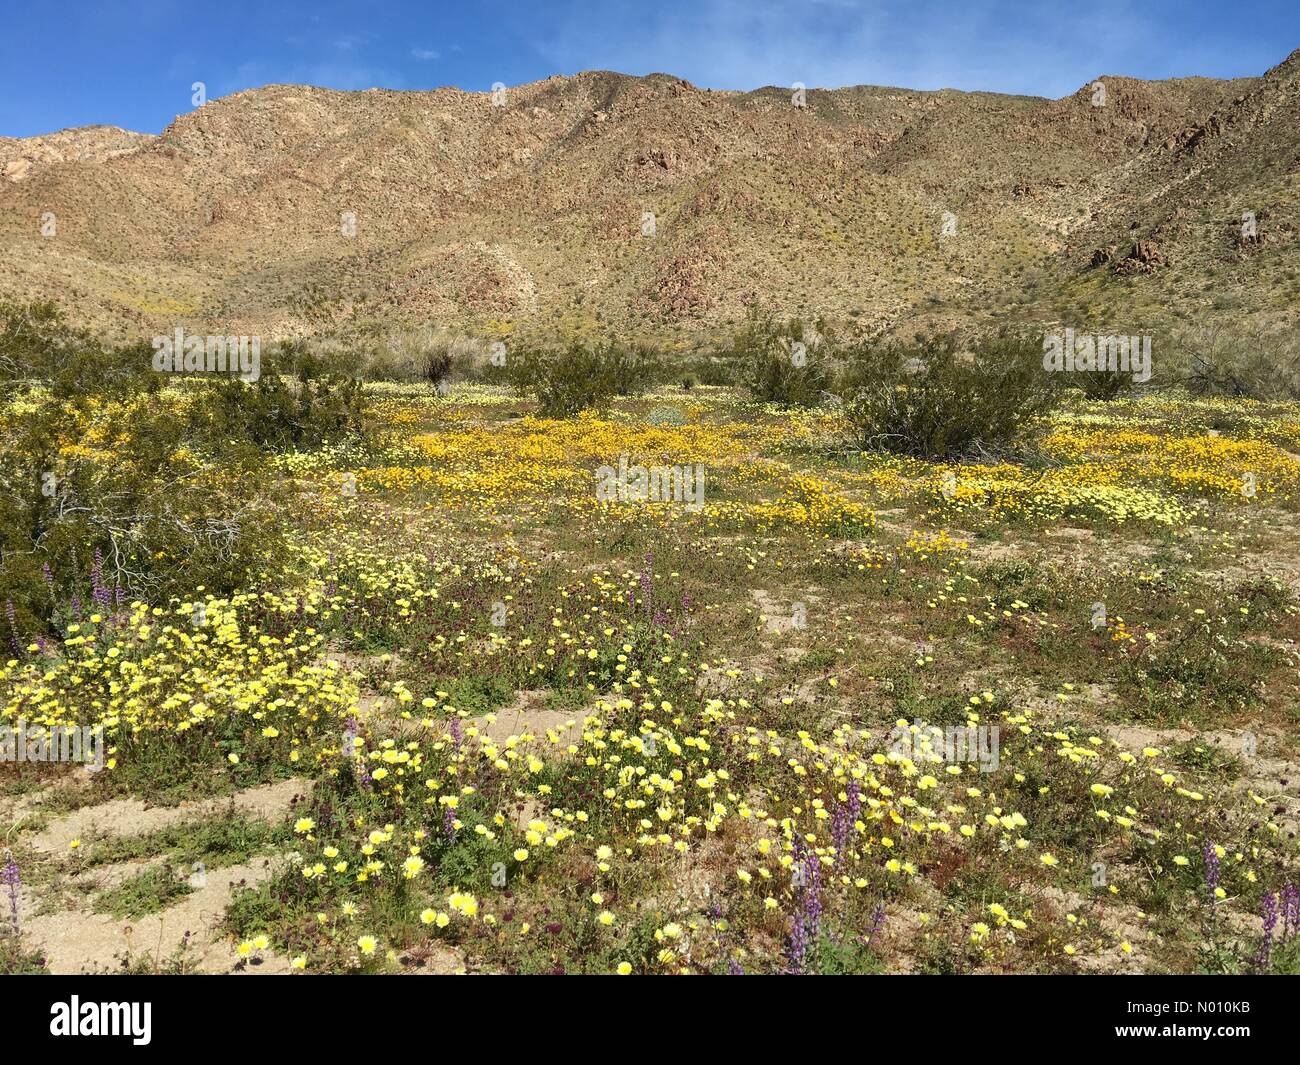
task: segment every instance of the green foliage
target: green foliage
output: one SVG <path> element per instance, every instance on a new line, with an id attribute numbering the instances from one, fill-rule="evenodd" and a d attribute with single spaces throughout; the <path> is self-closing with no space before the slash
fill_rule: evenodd
<path id="1" fill-rule="evenodd" d="M 1283 943 L 1275 945 L 1269 956 L 1269 967 L 1266 972 L 1273 975 L 1300 975 L 1300 936 L 1293 935 Z"/>
<path id="2" fill-rule="evenodd" d="M 1134 389 L 1133 373 L 1117 370 L 1095 370 L 1072 373 L 1065 375 L 1068 379 L 1066 383 L 1075 387 L 1084 392 L 1088 399 L 1104 401 L 1114 400 Z"/>
<path id="3" fill-rule="evenodd" d="M 1041 343 L 1030 335 L 1004 331 L 978 338 L 964 351 L 955 334 L 926 337 L 914 343 L 866 344 L 847 351 L 839 385 L 855 445 L 863 449 L 879 449 L 917 457 L 940 459 L 990 452 L 1010 446 L 1033 418 L 1050 411 L 1059 399 L 1042 368 Z"/>
<path id="4" fill-rule="evenodd" d="M 811 969 L 819 975 L 866 975 L 879 974 L 884 968 L 864 940 L 856 937 L 835 937 L 823 932 L 812 947 Z"/>
<path id="5" fill-rule="evenodd" d="M 147 346 L 110 347 L 73 328 L 49 304 L 0 305 L 0 404 L 7 434 L 0 456 L 0 602 L 13 602 L 17 631 L 25 643 L 51 620 L 72 621 L 74 598 L 84 611 L 112 609 L 124 598 L 188 599 L 200 586 L 217 595 L 234 590 L 275 548 L 279 534 L 273 504 L 278 492 L 263 449 L 317 444 L 359 429 L 362 399 L 356 383 L 319 373 L 319 362 L 306 351 L 289 345 L 276 356 L 287 376 L 271 371 L 252 384 L 232 378 L 188 380 L 155 373 Z"/>
<path id="6" fill-rule="evenodd" d="M 334 375 L 285 377 L 272 373 L 250 383 L 232 377 L 214 384 L 204 395 L 197 412 L 202 431 L 215 446 L 227 441 L 272 450 L 314 446 L 360 432 L 363 406 L 359 382 Z"/>
<path id="7" fill-rule="evenodd" d="M 1292 323 L 1270 328 L 1237 323 L 1216 323 L 1185 328 L 1170 339 L 1173 375 L 1195 395 L 1241 396 L 1259 399 L 1300 399 L 1300 327 Z"/>
<path id="8" fill-rule="evenodd" d="M 16 387 L 41 385 L 57 397 L 81 396 L 92 392 L 101 395 L 156 391 L 159 386 L 158 376 L 152 372 L 149 344 L 141 343 L 113 347 L 102 344 L 91 334 L 68 323 L 55 304 L 48 302 L 18 303 L 0 300 L 0 384 Z"/>
<path id="9" fill-rule="evenodd" d="M 40 951 L 28 950 L 24 947 L 21 938 L 0 930 L 0 975 L 12 976 L 31 975 L 49 975 L 44 956 Z"/>
<path id="10" fill-rule="evenodd" d="M 657 350 L 649 344 L 635 343 L 626 346 L 610 345 L 611 350 L 609 356 L 613 363 L 613 373 L 616 391 L 619 396 L 640 396 L 662 381 L 665 370 L 662 360 Z"/>
<path id="11" fill-rule="evenodd" d="M 563 349 L 527 348 L 511 353 L 507 376 L 514 389 L 535 399 L 543 416 L 554 418 L 570 417 L 586 409 L 605 410 L 617 395 L 636 395 L 648 388 L 653 374 L 653 360 L 647 349 L 623 347 L 612 341 L 589 345 L 575 340 Z"/>
<path id="12" fill-rule="evenodd" d="M 816 406 L 830 385 L 831 377 L 825 354 L 826 344 L 819 329 L 797 319 L 779 324 L 771 315 L 751 312 L 745 323 L 733 338 L 724 354 L 726 361 L 739 368 L 745 384 L 759 401 L 789 406 Z"/>
<path id="13" fill-rule="evenodd" d="M 128 879 L 117 887 L 100 895 L 95 902 L 97 912 L 108 913 L 119 919 L 136 919 L 160 911 L 194 890 L 187 881 L 165 866 L 154 866 Z"/>

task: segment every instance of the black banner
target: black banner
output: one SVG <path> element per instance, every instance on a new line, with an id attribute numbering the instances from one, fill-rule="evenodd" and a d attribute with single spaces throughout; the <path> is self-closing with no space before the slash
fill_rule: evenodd
<path id="1" fill-rule="evenodd" d="M 999 1040 L 1040 1037 L 1075 1051 L 1124 1043 L 1203 1045 L 1218 1053 L 1232 1053 L 1232 1045 L 1264 1039 L 1278 1045 L 1295 1034 L 1294 984 L 1260 978 L 1160 977 L 933 977 L 917 988 L 894 978 L 887 989 L 876 983 L 870 988 L 789 978 L 722 988 L 715 984 L 695 990 L 702 1013 L 743 1043 L 751 1030 L 726 1004 L 769 1009 L 800 1022 L 788 1026 L 793 1042 L 833 1017 L 837 995 L 854 996 L 873 1050 L 915 1048 L 918 1040 L 945 1030 L 955 1046 L 980 1038 L 980 1025 L 993 1025 Z M 383 1035 L 366 1020 L 386 1019 L 394 1034 L 411 1033 L 446 1009 L 444 1020 L 471 1020 L 477 1000 L 485 1003 L 485 1015 L 497 1014 L 512 999 L 499 988 L 435 987 L 416 979 L 288 976 L 269 986 L 257 978 L 185 977 L 37 977 L 8 979 L 4 984 L 6 1050 L 53 1048 L 58 1044 L 109 1044 L 126 1053 L 178 1050 L 233 1040 L 250 1047 L 268 1038 L 288 1040 L 297 1052 L 319 1048 L 336 1053 L 369 1047 Z M 691 1001 L 689 989 L 667 979 L 638 983 L 634 994 L 608 980 L 599 988 L 589 979 L 579 992 L 563 981 L 532 979 L 525 1010 L 540 1018 L 553 1007 L 569 1017 L 580 1000 L 584 1038 L 625 1036 L 629 1011 L 680 1010 Z M 772 1025 L 764 1025 L 763 1044 L 771 1050 Z"/>

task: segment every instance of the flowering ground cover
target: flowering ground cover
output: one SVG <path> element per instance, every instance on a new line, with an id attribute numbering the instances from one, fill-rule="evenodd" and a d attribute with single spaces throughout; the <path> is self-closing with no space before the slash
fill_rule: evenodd
<path id="1" fill-rule="evenodd" d="M 1048 419 L 1035 461 L 958 464 L 863 452 L 851 447 L 837 411 L 793 412 L 754 404 L 727 387 L 670 388 L 571 419 L 545 419 L 505 389 L 464 385 L 443 395 L 391 384 L 369 389 L 363 435 L 265 459 L 276 504 L 264 554 L 238 589 L 132 597 L 96 567 L 84 590 L 55 588 L 57 639 L 10 610 L 0 671 L 0 724 L 101 729 L 103 769 L 15 761 L 0 765 L 0 808 L 5 828 L 3 965 L 9 970 L 620 973 L 1233 972 L 1296 970 L 1300 701 L 1300 405 L 1171 397 L 1071 403 Z M 690 469 L 698 498 L 601 497 L 599 470 Z M 113 411 L 86 410 L 67 460 L 103 467 L 132 460 Z M 221 481 L 220 456 L 177 455 L 199 480 Z M 150 402 L 186 404 L 169 388 Z"/>

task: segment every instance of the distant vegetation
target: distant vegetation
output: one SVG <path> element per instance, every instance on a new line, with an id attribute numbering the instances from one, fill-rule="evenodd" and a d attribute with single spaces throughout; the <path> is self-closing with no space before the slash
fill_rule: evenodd
<path id="1" fill-rule="evenodd" d="M 359 383 L 326 372 L 317 357 L 291 345 L 270 358 L 256 383 L 224 376 L 216 381 L 184 381 L 185 387 L 163 388 L 165 378 L 151 370 L 149 345 L 109 346 L 68 324 L 51 304 L 0 304 L 0 387 L 7 441 L 0 453 L 0 602 L 11 604 L 18 628 L 72 611 L 117 605 L 129 597 L 187 595 L 197 586 L 224 592 L 240 585 L 274 542 L 273 483 L 266 453 L 319 444 L 357 434 L 362 424 Z"/>
<path id="2" fill-rule="evenodd" d="M 922 336 L 914 340 L 840 340 L 821 321 L 787 320 L 753 311 L 726 341 L 687 353 L 614 338 L 554 344 L 475 340 L 435 328 L 409 329 L 366 340 L 299 340 L 270 345 L 258 381 L 196 375 L 169 382 L 151 371 L 148 344 L 108 345 L 66 321 L 53 304 L 0 303 L 0 381 L 7 393 L 6 427 L 14 442 L 0 460 L 0 601 L 11 601 L 18 615 L 49 618 L 75 597 L 182 594 L 197 585 L 229 591 L 244 581 L 273 534 L 265 511 L 276 488 L 264 456 L 358 437 L 363 427 L 362 379 L 423 382 L 437 394 L 462 381 L 506 384 L 545 417 L 564 418 L 668 385 L 734 387 L 757 403 L 789 408 L 821 408 L 840 417 L 851 447 L 931 459 L 989 459 L 1032 445 L 1028 431 L 1076 388 L 1094 400 L 1175 388 L 1201 395 L 1271 400 L 1300 398 L 1300 336 L 1297 329 L 1248 332 L 1227 327 L 1188 329 L 1157 340 L 1153 379 L 1140 385 L 1117 373 L 1048 374 L 1043 370 L 1041 335 L 1027 330 Z"/>

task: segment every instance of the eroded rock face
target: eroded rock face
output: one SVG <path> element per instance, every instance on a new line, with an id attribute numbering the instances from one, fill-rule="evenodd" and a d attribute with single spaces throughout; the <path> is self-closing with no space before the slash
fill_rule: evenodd
<path id="1" fill-rule="evenodd" d="M 1151 273 L 1160 267 L 1167 264 L 1167 258 L 1158 246 L 1152 241 L 1143 240 L 1135 243 L 1126 258 L 1117 263 L 1114 268 L 1115 273 L 1121 275 L 1131 275 L 1137 273 Z"/>
<path id="2" fill-rule="evenodd" d="M 155 140 L 153 136 L 106 126 L 91 126 L 60 131 L 52 134 L 28 138 L 0 138 L 0 177 L 9 182 L 18 182 L 27 179 L 34 169 L 49 164 L 72 162 L 98 163 L 132 151 Z"/>

